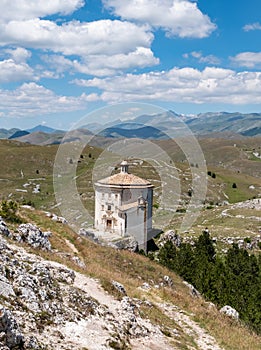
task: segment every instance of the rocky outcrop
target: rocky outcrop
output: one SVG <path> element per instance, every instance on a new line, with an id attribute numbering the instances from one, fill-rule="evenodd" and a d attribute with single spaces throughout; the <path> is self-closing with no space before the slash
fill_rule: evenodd
<path id="1" fill-rule="evenodd" d="M 33 245 L 36 241 L 39 248 L 46 249 L 45 244 L 39 244 L 45 235 L 36 226 L 29 224 L 22 224 L 13 235 L 13 244 L 0 236 L 0 350 L 32 350 L 76 350 L 87 349 L 91 350 L 122 349 L 142 350 L 155 349 L 173 350 L 172 340 L 180 338 L 184 332 L 190 336 L 190 320 L 188 316 L 183 320 L 185 316 L 181 311 L 175 309 L 175 321 L 180 318 L 181 325 L 186 324 L 185 331 L 169 327 L 165 328 L 160 323 L 156 324 L 147 318 L 155 306 L 152 302 L 144 298 L 144 294 L 157 293 L 159 289 L 170 288 L 176 289 L 170 276 L 163 274 L 155 280 L 149 279 L 145 282 L 141 279 L 141 291 L 144 292 L 142 299 L 132 298 L 128 295 L 124 285 L 112 279 L 111 283 L 115 290 L 111 291 L 115 298 L 103 289 L 99 281 L 70 269 L 65 266 L 53 261 L 47 261 L 36 255 L 27 253 L 21 245 L 15 245 L 17 241 Z M 221 349 L 214 346 L 208 348 L 209 337 L 205 347 L 199 347 L 203 350 L 210 349 Z M 61 257 L 61 252 L 52 250 L 53 257 Z M 192 324 L 200 338 L 200 327 Z M 162 304 L 162 311 L 167 305 Z M 88 268 L 88 262 L 85 267 L 86 272 Z M 206 338 L 206 332 L 202 337 Z"/>
<path id="2" fill-rule="evenodd" d="M 93 231 L 82 228 L 79 231 L 79 235 L 83 236 L 84 237 L 102 245 L 111 247 L 116 249 L 120 249 L 128 250 L 133 252 L 137 252 L 139 249 L 138 242 L 132 237 L 126 237 L 120 238 L 116 240 L 111 237 L 111 239 L 108 239 L 108 237 L 104 239 L 101 235 L 97 236 L 97 232 Z"/>
<path id="3" fill-rule="evenodd" d="M 100 306 L 97 301 L 74 286 L 75 275 L 74 271 L 68 269 L 62 265 L 45 261 L 38 257 L 27 253 L 21 248 L 17 247 L 13 248 L 0 238 L 0 349 L 47 349 L 44 344 L 47 340 L 42 338 L 43 342 L 37 340 L 44 331 L 50 325 L 56 326 L 61 325 L 70 320 L 76 320 L 82 317 L 87 317 L 92 314 L 98 314 Z"/>
<path id="4" fill-rule="evenodd" d="M 87 230 L 83 228 L 82 227 L 79 231 L 79 235 L 84 236 L 84 237 L 89 239 L 97 243 L 99 242 L 98 238 L 95 236 L 94 232 L 93 232 L 89 230 Z"/>
<path id="5" fill-rule="evenodd" d="M 36 248 L 40 248 L 46 250 L 51 250 L 51 245 L 49 239 L 50 235 L 51 237 L 51 232 L 42 232 L 39 228 L 34 225 L 30 223 L 26 223 L 28 224 L 20 224 L 17 230 L 18 231 L 13 234 L 13 238 L 19 242 L 23 242 L 27 243 L 33 247 Z"/>
<path id="6" fill-rule="evenodd" d="M 194 297 L 200 297 L 201 295 L 199 291 L 191 284 L 185 281 L 182 282 L 188 287 L 190 291 L 190 295 Z"/>
<path id="7" fill-rule="evenodd" d="M 46 216 L 52 219 L 53 221 L 64 224 L 68 224 L 67 220 L 64 217 L 58 216 L 56 214 L 48 212 L 46 212 Z"/>
<path id="8" fill-rule="evenodd" d="M 24 338 L 20 331 L 17 323 L 13 315 L 10 311 L 0 304 L 0 344 L 2 343 L 1 342 L 9 348 L 12 349 L 16 347 L 21 349 L 23 347 L 24 339 Z"/>
<path id="9" fill-rule="evenodd" d="M 172 230 L 169 230 L 161 234 L 158 244 L 159 248 L 160 247 L 164 246 L 165 243 L 169 241 L 170 241 L 175 245 L 173 246 L 179 247 L 181 243 L 181 238 L 176 232 Z"/>
<path id="10" fill-rule="evenodd" d="M 126 237 L 121 239 L 114 241 L 110 244 L 115 248 L 120 249 L 130 250 L 128 251 L 137 252 L 139 249 L 138 242 L 132 237 Z"/>
<path id="11" fill-rule="evenodd" d="M 16 231 L 15 232 L 11 232 L 8 228 L 5 222 L 0 218 L 0 235 L 2 235 L 10 238 L 21 243 L 26 243 L 35 248 L 39 248 L 45 250 L 51 250 L 51 244 L 49 240 L 50 235 L 51 237 L 51 232 L 43 232 L 36 226 L 30 223 L 23 224 L 19 225 Z"/>
<path id="12" fill-rule="evenodd" d="M 239 318 L 239 314 L 235 309 L 228 305 L 226 305 L 220 309 L 220 312 L 234 319 L 238 320 Z"/>
<path id="13" fill-rule="evenodd" d="M 13 247 L 0 237 L 0 282 L 4 288 L 0 288 L 0 349 L 58 349 L 81 349 L 85 346 L 89 349 L 127 348 L 131 344 L 132 340 L 140 337 L 155 336 L 163 339 L 164 337 L 159 328 L 148 321 L 141 318 L 138 310 L 144 301 L 129 298 L 123 285 L 116 281 L 111 282 L 121 295 L 120 300 L 116 300 L 101 290 L 97 281 L 79 274 L 57 263 L 46 261 L 35 255 L 29 254 L 21 247 Z M 71 334 L 79 331 L 81 323 L 86 328 L 83 336 L 84 346 Z M 100 329 L 99 340 L 96 335 L 94 342 L 91 324 L 95 325 L 95 330 Z M 65 343 L 61 343 L 61 339 L 66 339 Z"/>
<path id="14" fill-rule="evenodd" d="M 236 209 L 241 208 L 246 209 L 250 209 L 261 210 L 261 198 L 254 198 L 256 199 L 251 199 L 243 202 L 239 202 L 232 205 L 231 208 Z"/>
<path id="15" fill-rule="evenodd" d="M 11 235 L 11 233 L 8 228 L 6 224 L 0 216 L 0 234 L 4 235 L 5 236 L 10 237 Z"/>
<path id="16" fill-rule="evenodd" d="M 10 296 L 14 296 L 15 294 L 11 284 L 10 284 L 8 280 L 1 272 L 2 268 L 0 268 L 0 296 L 7 298 Z"/>
<path id="17" fill-rule="evenodd" d="M 112 281 L 112 284 L 119 293 L 121 293 L 121 294 L 126 296 L 127 294 L 125 289 L 123 285 L 116 281 Z"/>

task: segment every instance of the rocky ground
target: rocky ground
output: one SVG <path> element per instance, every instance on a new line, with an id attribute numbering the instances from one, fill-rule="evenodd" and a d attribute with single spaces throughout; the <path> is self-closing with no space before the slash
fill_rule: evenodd
<path id="1" fill-rule="evenodd" d="M 111 281 L 122 297 L 116 299 L 102 288 L 99 281 L 69 269 L 65 266 L 56 262 L 46 261 L 37 255 L 29 254 L 21 245 L 14 242 L 21 242 L 45 250 L 50 250 L 51 246 L 48 238 L 51 233 L 44 233 L 32 224 L 21 224 L 16 233 L 11 233 L 5 223 L 1 220 L 0 225 L 0 278 L 0 350 L 23 349 L 92 350 L 115 349 L 149 349 L 153 350 L 160 349 L 168 350 L 179 348 L 171 341 L 180 337 L 180 329 L 172 328 L 168 330 L 168 334 L 162 330 L 160 325 L 152 323 L 148 318 L 144 318 L 140 311 L 143 306 L 150 308 L 156 307 L 145 296 L 142 300 L 128 297 L 124 287 L 116 281 Z M 195 347 L 190 345 L 189 349 L 217 350 L 221 349 L 214 338 L 210 335 L 185 312 L 174 305 L 167 304 L 159 299 L 157 307 L 180 326 L 184 334 L 194 338 Z M 171 280 L 165 275 L 164 281 L 166 287 L 171 288 L 172 284 Z M 145 292 L 156 286 L 146 285 L 141 287 Z"/>

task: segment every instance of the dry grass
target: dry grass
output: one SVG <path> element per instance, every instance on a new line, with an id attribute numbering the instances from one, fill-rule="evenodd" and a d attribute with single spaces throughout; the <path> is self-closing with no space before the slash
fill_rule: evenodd
<path id="1" fill-rule="evenodd" d="M 45 258 L 57 261 L 88 275 L 97 278 L 102 281 L 102 284 L 110 289 L 110 284 L 113 279 L 123 284 L 129 296 L 149 300 L 153 303 L 168 302 L 173 303 L 190 314 L 194 314 L 194 319 L 213 336 L 224 349 L 235 350 L 260 350 L 261 338 L 254 334 L 240 323 L 233 321 L 219 313 L 217 309 L 212 307 L 201 298 L 194 298 L 190 295 L 189 291 L 180 278 L 166 268 L 159 265 L 153 261 L 150 261 L 147 257 L 126 251 L 118 251 L 111 248 L 103 247 L 81 237 L 71 230 L 68 226 L 54 222 L 45 216 L 42 212 L 23 210 L 23 215 L 30 221 L 38 225 L 44 230 L 50 229 L 53 233 L 51 240 L 53 248 L 53 252 L 44 252 L 33 249 L 29 251 L 39 254 Z M 177 329 L 180 335 L 179 340 L 172 336 L 173 348 L 186 349 L 193 345 L 193 340 L 184 333 L 175 322 L 161 312 L 155 307 L 151 308 L 143 307 L 142 310 L 144 317 L 150 318 L 152 322 L 158 324 L 162 327 L 162 331 L 168 334 L 173 328 Z M 159 284 L 162 280 L 164 275 L 169 275 L 172 279 L 174 283 L 174 288 L 161 288 L 157 289 L 153 288 L 148 292 L 144 292 L 140 287 L 145 281 L 151 285 Z M 85 262 L 86 268 L 81 268 L 77 265 L 69 258 L 76 255 L 75 250 L 78 252 L 77 256 Z M 68 240 L 74 245 L 74 250 L 65 242 Z"/>

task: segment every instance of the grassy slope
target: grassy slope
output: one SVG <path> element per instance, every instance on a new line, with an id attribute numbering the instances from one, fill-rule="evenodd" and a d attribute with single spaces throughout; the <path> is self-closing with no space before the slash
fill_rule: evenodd
<path id="1" fill-rule="evenodd" d="M 23 200 L 31 200 L 37 208 L 45 209 L 47 210 L 56 204 L 53 192 L 53 168 L 55 157 L 58 147 L 57 145 L 42 146 L 30 145 L 14 141 L 4 140 L 0 140 L 0 164 L 3 164 L 0 168 L 0 199 L 10 198 L 21 201 Z M 82 173 L 85 183 L 85 190 L 89 180 L 91 180 L 91 170 L 100 150 L 88 147 L 83 152 L 83 159 L 78 160 L 85 163 L 86 177 Z M 36 194 L 33 190 L 37 184 L 40 184 L 41 192 Z M 89 188 L 93 191 L 92 186 L 88 186 L 87 192 Z M 92 156 L 89 158 L 90 152 Z"/>
<path id="2" fill-rule="evenodd" d="M 208 170 L 216 173 L 216 179 L 208 178 L 209 182 L 208 197 L 209 202 L 221 202 L 227 199 L 231 202 L 241 201 L 257 196 L 260 191 L 260 159 L 253 157 L 253 150 L 259 150 L 258 140 L 261 140 L 256 138 L 252 139 L 240 140 L 236 147 L 234 147 L 236 141 L 215 139 L 204 139 L 200 141 L 207 162 Z M 12 193 L 13 198 L 32 200 L 38 208 L 47 209 L 56 203 L 52 194 L 52 179 L 53 165 L 58 146 L 37 146 L 6 140 L 0 140 L 0 161 L 2 165 L 0 168 L 0 188 L 1 198 L 6 198 Z M 87 147 L 83 153 L 83 158 L 79 160 L 77 185 L 84 204 L 91 208 L 93 200 L 92 168 L 101 150 L 94 147 Z M 189 165 L 182 162 L 184 157 L 181 151 L 174 142 L 170 145 L 168 141 L 164 141 L 159 143 L 161 147 L 167 149 L 173 159 L 175 164 L 187 176 L 180 176 L 180 179 L 184 200 L 189 199 L 187 196 L 187 191 L 190 186 L 191 177 Z M 132 171 L 138 175 L 152 180 L 157 189 L 159 178 L 152 167 L 143 167 L 142 169 L 133 167 Z M 41 194 L 36 194 L 32 193 L 35 184 L 41 184 Z M 237 189 L 232 189 L 232 185 L 235 181 L 237 185 Z M 255 189 L 249 189 L 249 185 L 254 185 Z M 25 183 L 29 183 L 29 187 L 24 187 Z M 23 193 L 16 190 L 23 190 Z"/>
<path id="3" fill-rule="evenodd" d="M 238 140 L 216 139 L 209 139 L 205 138 L 199 139 L 199 143 L 202 149 L 206 162 L 209 171 L 215 172 L 218 175 L 216 179 L 208 178 L 209 182 L 209 190 L 208 194 L 209 200 L 214 202 L 222 200 L 227 200 L 232 203 L 245 200 L 257 196 L 260 192 L 261 183 L 260 178 L 261 176 L 260 159 L 254 156 L 252 152 L 260 152 L 261 137 L 247 138 Z M 185 161 L 185 156 L 177 145 L 172 141 L 161 141 L 157 143 L 168 152 L 177 164 Z M 235 181 L 237 185 L 237 190 L 232 190 L 232 185 Z M 249 185 L 254 185 L 255 189 L 249 189 Z"/>
<path id="4" fill-rule="evenodd" d="M 52 173 L 53 161 L 56 153 L 57 147 L 53 146 L 44 147 L 34 146 L 23 144 L 13 141 L 1 140 L 0 145 L 0 161 L 2 165 L 0 168 L 0 188 L 1 198 L 7 198 L 11 194 L 12 198 L 19 200 L 24 199 L 33 201 L 37 207 L 44 207 L 48 203 L 54 204 L 54 200 L 52 186 Z M 41 194 L 33 194 L 32 191 L 36 184 L 41 184 Z M 27 183 L 27 184 L 31 184 L 27 187 L 22 186 Z M 27 190 L 27 192 L 16 191 L 18 190 L 23 190 L 23 191 Z"/>
<path id="5" fill-rule="evenodd" d="M 42 255 L 44 258 L 58 261 L 81 272 L 101 280 L 103 286 L 111 293 L 115 292 L 111 287 L 111 280 L 116 280 L 124 285 L 129 296 L 149 300 L 154 304 L 164 302 L 170 303 L 176 305 L 189 315 L 212 335 L 224 349 L 236 350 L 245 350 L 249 349 L 254 350 L 260 349 L 261 338 L 255 335 L 238 322 L 232 321 L 218 312 L 216 308 L 210 307 L 202 298 L 193 298 L 189 293 L 187 287 L 183 284 L 181 279 L 172 272 L 143 256 L 126 251 L 119 251 L 109 248 L 97 245 L 79 236 L 66 225 L 57 223 L 48 218 L 41 212 L 33 210 L 22 209 L 22 214 L 28 221 L 33 222 L 38 225 L 44 230 L 52 230 L 52 234 L 51 241 L 53 249 L 52 253 L 43 252 L 33 249 L 29 249 L 33 252 Z M 195 345 L 193 339 L 186 334 L 178 324 L 163 313 L 158 307 L 154 306 L 153 308 L 144 307 L 141 311 L 144 317 L 149 317 L 154 323 L 159 324 L 162 330 L 167 333 L 171 328 L 176 328 L 181 336 L 178 337 L 172 336 L 171 340 L 174 347 L 181 349 L 187 349 Z M 174 284 L 174 288 L 161 288 L 157 289 L 153 288 L 148 292 L 142 291 L 139 287 L 145 282 L 151 284 L 158 284 L 162 279 L 164 275 L 169 275 L 173 280 Z M 75 255 L 85 262 L 87 268 L 81 268 L 74 263 L 72 259 Z"/>
<path id="6" fill-rule="evenodd" d="M 52 180 L 53 165 L 58 146 L 35 146 L 8 140 L 0 140 L 0 178 L 0 199 L 7 198 L 11 194 L 11 198 L 21 200 L 31 200 L 37 208 L 54 211 L 59 215 L 58 208 L 52 208 L 56 203 L 53 193 Z M 246 139 L 234 147 L 235 141 L 225 140 L 203 139 L 202 144 L 208 164 L 208 170 L 216 174 L 216 178 L 208 177 L 208 192 L 207 197 L 209 202 L 214 204 L 228 199 L 231 203 L 248 199 L 258 195 L 261 185 L 260 178 L 253 176 L 261 160 L 251 158 L 253 150 L 258 150 L 258 139 Z M 222 217 L 221 213 L 224 208 L 220 207 L 202 211 L 192 230 L 198 235 L 206 225 L 210 229 L 212 234 L 219 237 L 226 236 L 252 236 L 258 233 L 259 222 L 248 219 Z M 92 179 L 92 170 L 101 150 L 95 147 L 88 146 L 83 152 L 78 164 L 77 173 L 77 185 L 81 200 L 90 213 L 94 213 L 94 195 Z M 182 154 L 174 142 L 169 150 L 169 143 L 165 141 L 159 144 L 168 150 L 172 156 L 175 164 L 180 170 L 180 180 L 183 193 L 182 197 L 183 201 L 190 201 L 187 192 L 191 182 L 191 174 L 189 164 L 180 162 Z M 160 179 L 155 169 L 146 163 L 141 166 L 131 167 L 131 171 L 140 176 L 150 179 L 155 186 L 154 204 L 158 204 L 158 197 L 161 192 Z M 162 223 L 162 227 L 174 229 L 178 228 L 184 214 L 180 213 L 174 213 L 171 223 L 166 226 L 165 216 L 158 210 L 158 224 Z M 236 162 L 244 161 L 248 164 L 239 172 L 234 170 L 232 160 Z M 41 184 L 41 192 L 37 194 L 31 193 L 36 184 Z M 223 149 L 229 148 L 224 155 L 219 149 Z M 28 190 L 26 192 L 17 192 L 16 189 Z M 231 188 L 235 181 L 237 189 Z M 254 185 L 255 189 L 249 189 L 249 185 Z M 27 187 L 22 186 L 27 183 L 31 184 Z M 218 164 L 221 160 L 223 165 Z M 215 156 L 211 156 L 214 151 Z M 252 172 L 252 176 L 247 174 Z"/>

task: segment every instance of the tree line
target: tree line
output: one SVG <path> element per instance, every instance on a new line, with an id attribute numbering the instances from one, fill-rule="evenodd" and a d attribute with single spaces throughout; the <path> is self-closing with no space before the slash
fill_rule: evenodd
<path id="1" fill-rule="evenodd" d="M 159 250 L 158 257 L 160 263 L 174 271 L 195 287 L 207 299 L 213 302 L 220 307 L 228 304 L 239 312 L 240 318 L 244 322 L 257 333 L 261 334 L 261 254 L 258 255 L 250 254 L 245 249 L 239 248 L 237 244 L 233 244 L 225 255 L 218 255 L 214 246 L 212 239 L 207 231 L 203 231 L 202 235 L 196 240 L 193 246 L 188 243 L 183 243 L 177 248 L 171 241 L 167 241 L 163 247 Z"/>

